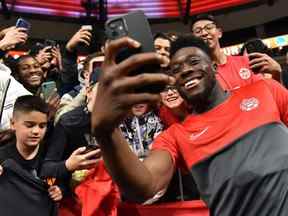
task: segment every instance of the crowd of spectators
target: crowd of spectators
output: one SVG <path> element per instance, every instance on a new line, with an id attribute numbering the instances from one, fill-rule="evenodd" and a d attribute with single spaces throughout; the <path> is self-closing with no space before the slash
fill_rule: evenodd
<path id="1" fill-rule="evenodd" d="M 92 31 L 86 28 L 80 28 L 63 47 L 52 43 L 38 43 L 33 46 L 28 53 L 16 59 L 9 56 L 9 51 L 29 40 L 29 35 L 26 29 L 13 26 L 0 31 L 0 109 L 0 163 L 0 191 L 5 193 L 4 186 L 13 191 L 14 178 L 11 173 L 20 171 L 17 184 L 24 187 L 23 179 L 33 179 L 26 184 L 34 190 L 40 190 L 39 194 L 42 198 L 38 208 L 23 206 L 20 210 L 9 205 L 0 208 L 8 215 L 64 215 L 65 201 L 70 200 L 80 206 L 74 213 L 81 216 L 81 206 L 85 205 L 80 202 L 75 191 L 76 186 L 82 185 L 93 169 L 103 162 L 102 154 L 98 142 L 99 134 L 95 137 L 91 130 L 91 116 L 98 105 L 105 102 L 97 90 L 102 76 L 102 69 L 98 62 L 106 59 L 104 47 L 110 46 L 104 43 L 102 49 L 89 54 L 82 62 L 78 60 L 79 52 L 79 46 L 90 46 L 92 37 Z M 272 81 L 277 86 L 282 84 L 282 76 L 287 81 L 287 67 L 282 69 L 281 65 L 270 56 L 267 48 L 261 46 L 261 40 L 253 40 L 260 42 L 252 52 L 249 48 L 251 41 L 245 43 L 240 56 L 226 56 L 219 45 L 223 32 L 219 23 L 210 15 L 201 15 L 191 21 L 191 35 L 201 39 L 210 48 L 208 52 L 217 82 L 225 95 L 243 87 L 253 85 L 264 80 Z M 173 125 L 182 123 L 190 113 L 196 110 L 201 113 L 206 99 L 199 97 L 196 104 L 191 103 L 190 98 L 172 83 L 167 85 L 159 94 L 159 99 L 157 103 L 144 102 L 132 104 L 129 109 L 119 104 L 119 110 L 128 110 L 118 125 L 123 136 L 140 162 L 145 164 L 145 159 L 150 156 L 153 141 L 164 131 L 168 130 Z M 199 193 L 193 178 L 183 166 L 172 171 L 170 183 L 156 193 L 141 202 L 146 204 L 173 201 L 200 199 Z M 187 44 L 190 37 L 168 32 L 161 32 L 154 35 L 155 51 L 165 59 L 161 64 L 161 72 L 168 75 L 177 77 L 178 70 L 184 70 L 197 64 L 197 60 L 192 58 L 184 60 L 185 64 L 176 63 L 170 64 L 171 52 L 171 45 L 180 38 Z M 30 192 L 26 190 L 19 190 L 12 196 L 19 196 L 19 203 L 26 198 L 20 194 Z M 120 190 L 120 196 L 123 201 L 130 200 L 130 194 Z M 122 187 L 124 183 L 116 177 L 113 168 L 108 167 L 117 183 Z M 196 77 L 189 85 L 198 85 L 201 77 Z M 46 85 L 51 85 L 53 89 L 44 90 Z M 49 213 L 43 213 L 45 206 L 49 209 Z M 5 179 L 11 180 L 11 186 L 7 183 Z M 182 79 L 186 78 L 183 71 Z M 35 182 L 42 187 L 35 186 Z M 27 208 L 31 210 L 22 211 Z M 2 199 L 0 194 L 0 204 Z"/>

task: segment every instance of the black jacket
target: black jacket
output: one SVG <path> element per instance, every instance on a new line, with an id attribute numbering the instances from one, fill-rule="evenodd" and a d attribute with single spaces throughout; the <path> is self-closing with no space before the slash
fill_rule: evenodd
<path id="1" fill-rule="evenodd" d="M 21 156 L 17 150 L 15 142 L 12 142 L 0 148 L 0 161 L 4 171 L 0 177 L 0 209 L 1 215 L 10 216 L 20 215 L 23 216 L 39 215 L 48 216 L 57 216 L 57 207 L 54 201 L 51 200 L 48 193 L 48 185 L 38 177 L 38 173 L 41 161 L 41 151 L 39 151 L 36 157 L 31 160 L 26 160 Z"/>
<path id="2" fill-rule="evenodd" d="M 56 125 L 53 132 L 52 136 L 48 139 L 48 148 L 46 156 L 42 167 L 41 174 L 42 177 L 55 177 L 62 180 L 69 181 L 71 175 L 65 166 L 65 160 L 68 159 L 72 152 L 78 148 L 83 146 L 87 146 L 93 140 L 90 135 L 90 115 L 86 110 L 85 112 L 85 107 L 78 107 L 73 110 L 64 114 L 60 119 Z"/>

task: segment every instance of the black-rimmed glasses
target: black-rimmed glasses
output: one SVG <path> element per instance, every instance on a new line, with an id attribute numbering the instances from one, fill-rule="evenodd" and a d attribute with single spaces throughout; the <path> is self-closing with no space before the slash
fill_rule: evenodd
<path id="1" fill-rule="evenodd" d="M 202 34 L 203 30 L 207 31 L 205 32 L 210 32 L 216 28 L 216 27 L 215 23 L 209 23 L 204 26 L 202 27 L 197 27 L 192 30 L 193 34 L 198 35 Z"/>

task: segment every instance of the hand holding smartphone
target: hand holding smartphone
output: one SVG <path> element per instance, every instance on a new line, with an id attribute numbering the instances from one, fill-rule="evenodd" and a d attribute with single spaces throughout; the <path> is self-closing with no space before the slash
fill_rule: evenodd
<path id="1" fill-rule="evenodd" d="M 24 28 L 28 31 L 26 32 L 29 32 L 31 28 L 31 24 L 29 22 L 22 18 L 18 18 L 16 22 L 16 27 L 19 28 Z"/>
<path id="2" fill-rule="evenodd" d="M 55 81 L 49 81 L 47 82 L 43 82 L 41 86 L 41 93 L 43 94 L 44 100 L 46 100 L 54 94 L 57 90 L 56 84 Z"/>
<path id="3" fill-rule="evenodd" d="M 87 145 L 85 150 L 84 153 L 85 154 L 94 150 L 99 149 L 99 146 L 98 145 L 94 145 L 90 144 L 91 145 Z"/>

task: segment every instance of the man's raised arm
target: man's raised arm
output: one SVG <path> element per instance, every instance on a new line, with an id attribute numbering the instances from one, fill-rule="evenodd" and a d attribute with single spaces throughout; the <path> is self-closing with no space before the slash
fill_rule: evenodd
<path id="1" fill-rule="evenodd" d="M 132 151 L 118 128 L 119 123 L 124 119 L 132 105 L 140 103 L 156 103 L 159 99 L 159 94 L 155 93 L 135 93 L 133 89 L 152 84 L 166 85 L 170 84 L 174 84 L 175 80 L 167 75 L 158 73 L 145 73 L 138 75 L 129 75 L 132 71 L 145 64 L 160 64 L 165 63 L 166 59 L 155 53 L 137 54 L 117 64 L 116 65 L 115 58 L 120 49 L 125 47 L 136 48 L 142 45 L 129 38 L 126 37 L 110 42 L 105 52 L 105 59 L 102 68 L 102 72 L 97 93 L 96 102 L 92 115 L 92 131 L 100 146 L 105 163 L 112 177 L 128 198 L 139 202 L 151 197 L 160 190 L 167 186 L 173 173 L 173 162 L 168 152 L 160 150 L 153 151 L 143 163 L 137 157 Z"/>

